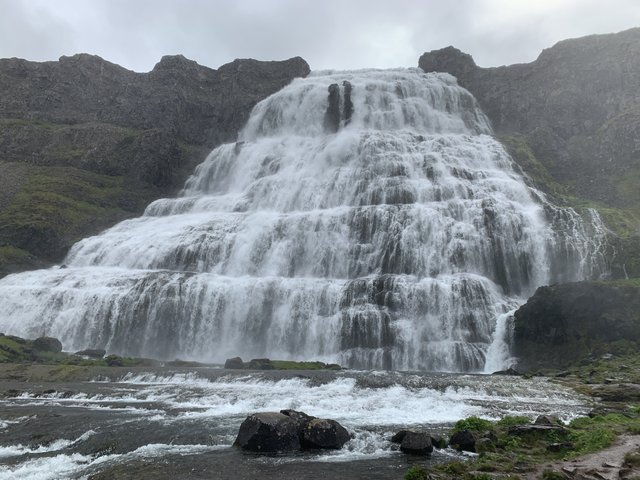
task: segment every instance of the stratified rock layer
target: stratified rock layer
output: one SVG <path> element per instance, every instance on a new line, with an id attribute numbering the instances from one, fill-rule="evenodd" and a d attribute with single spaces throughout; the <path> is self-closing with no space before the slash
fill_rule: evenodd
<path id="1" fill-rule="evenodd" d="M 535 294 L 527 302 L 515 312 L 515 324 L 513 353 L 519 358 L 518 367 L 527 370 L 542 368 L 556 368 L 589 356 L 611 352 L 623 352 L 636 350 L 640 341 L 640 287 L 630 282 L 578 282 L 538 288 Z"/>
<path id="2" fill-rule="evenodd" d="M 0 275 L 60 260 L 74 241 L 99 231 L 122 219 L 139 213 L 152 200 L 175 192 L 211 149 L 223 142 L 233 141 L 256 103 L 285 86 L 294 78 L 309 74 L 309 65 L 299 57 L 279 62 L 236 60 L 215 70 L 200 65 L 179 55 L 164 57 L 149 73 L 136 73 L 92 55 L 80 54 L 53 62 L 36 63 L 20 59 L 0 59 L 0 164 L 3 174 L 0 178 Z"/>

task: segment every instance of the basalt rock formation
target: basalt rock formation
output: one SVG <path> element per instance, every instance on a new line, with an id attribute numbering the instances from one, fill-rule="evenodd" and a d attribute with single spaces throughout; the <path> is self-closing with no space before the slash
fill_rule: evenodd
<path id="1" fill-rule="evenodd" d="M 0 255 L 0 275 L 61 260 L 70 245 L 76 240 L 99 231 L 124 218 L 136 215 L 152 200 L 175 193 L 187 177 L 212 148 L 223 142 L 233 141 L 256 103 L 289 83 L 292 79 L 309 74 L 309 65 L 300 57 L 278 62 L 236 60 L 215 70 L 200 65 L 180 55 L 164 57 L 149 73 L 136 73 L 92 55 L 79 54 L 52 62 L 37 63 L 15 58 L 0 60 Z"/>
<path id="2" fill-rule="evenodd" d="M 514 344 L 512 352 L 518 359 L 518 367 L 528 371 L 542 368 L 558 368 L 589 357 L 610 353 L 636 353 L 640 342 L 640 281 L 618 281 L 614 282 L 579 282 L 540 287 L 528 301 L 515 312 Z"/>
<path id="3" fill-rule="evenodd" d="M 506 145 L 514 158 L 537 186 L 574 206 L 596 205 L 607 223 L 621 238 L 617 256 L 613 263 L 618 275 L 640 276 L 640 189 L 636 188 L 640 180 L 640 148 L 637 141 L 640 131 L 640 29 L 636 28 L 615 34 L 597 35 L 562 41 L 544 51 L 531 63 L 491 68 L 478 67 L 471 56 L 453 47 L 428 52 L 420 57 L 419 66 L 426 71 L 447 72 L 457 77 L 459 83 L 473 94 L 491 121 L 496 133 Z"/>

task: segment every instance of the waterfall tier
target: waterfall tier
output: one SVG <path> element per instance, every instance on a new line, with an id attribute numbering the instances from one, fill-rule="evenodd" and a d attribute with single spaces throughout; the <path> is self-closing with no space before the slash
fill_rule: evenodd
<path id="1" fill-rule="evenodd" d="M 572 210 L 554 207 L 526 185 L 501 145 L 491 137 L 488 122 L 471 95 L 446 74 L 427 74 L 414 70 L 317 73 L 296 81 L 256 106 L 238 142 L 216 148 L 189 179 L 180 197 L 151 203 L 142 217 L 123 222 L 100 234 L 75 244 L 65 262 L 69 268 L 14 274 L 0 281 L 0 331 L 30 337 L 46 334 L 60 338 L 66 349 L 103 348 L 115 353 L 170 359 L 177 357 L 219 362 L 230 356 L 311 359 L 338 362 L 352 367 L 462 371 L 482 371 L 489 351 L 494 358 L 506 329 L 497 325 L 540 284 L 595 277 L 604 273 L 604 228 L 594 212 L 587 222 Z M 491 358 L 492 369 L 501 359 Z"/>

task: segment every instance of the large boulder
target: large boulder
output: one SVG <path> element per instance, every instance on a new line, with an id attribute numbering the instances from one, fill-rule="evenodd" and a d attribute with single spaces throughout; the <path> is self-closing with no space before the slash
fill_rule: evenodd
<path id="1" fill-rule="evenodd" d="M 302 441 L 302 447 L 313 449 L 319 448 L 324 449 L 339 449 L 350 440 L 350 436 L 347 430 L 335 420 L 327 419 L 320 419 L 316 418 L 309 421 L 303 428 Z"/>
<path id="2" fill-rule="evenodd" d="M 257 452 L 288 452 L 303 449 L 338 449 L 351 439 L 349 432 L 335 420 L 317 418 L 298 411 L 288 409 L 277 412 L 257 413 L 246 418 L 242 424 L 234 445 L 246 450 Z"/>
<path id="3" fill-rule="evenodd" d="M 265 412 L 251 415 L 246 418 L 241 425 L 234 446 L 238 446 L 244 450 L 267 453 L 280 452 L 288 452 L 300 450 L 301 446 L 300 440 L 298 434 L 298 426 L 294 420 L 288 416 L 278 412 Z"/>
<path id="4" fill-rule="evenodd" d="M 44 352 L 51 352 L 58 353 L 62 352 L 62 344 L 58 339 L 53 337 L 44 336 L 38 338 L 33 341 L 33 349 Z"/>

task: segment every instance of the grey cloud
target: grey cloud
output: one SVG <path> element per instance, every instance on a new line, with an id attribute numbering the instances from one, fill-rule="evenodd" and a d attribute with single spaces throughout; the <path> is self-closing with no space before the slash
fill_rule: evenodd
<path id="1" fill-rule="evenodd" d="M 473 55 L 479 65 L 488 66 L 530 61 L 544 48 L 564 38 L 625 29 L 640 23 L 640 6 L 636 0 L 540 0 L 533 2 L 502 0 L 464 0 L 450 1 L 426 0 L 324 0 L 194 0 L 178 2 L 171 0 L 0 0 L 0 57 L 20 56 L 35 60 L 54 59 L 63 54 L 82 52 L 94 53 L 136 71 L 148 71 L 162 55 L 179 53 L 214 68 L 235 58 L 282 59 L 297 55 L 304 57 L 314 69 L 413 66 L 422 52 L 446 46 L 451 44 Z"/>

